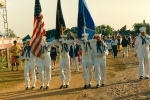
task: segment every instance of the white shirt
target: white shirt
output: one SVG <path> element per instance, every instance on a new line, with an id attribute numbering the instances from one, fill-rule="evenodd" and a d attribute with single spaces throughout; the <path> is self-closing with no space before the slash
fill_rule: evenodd
<path id="1" fill-rule="evenodd" d="M 118 41 L 117 39 L 111 41 L 112 46 L 117 45 Z"/>
<path id="2" fill-rule="evenodd" d="M 144 37 L 141 38 L 141 34 L 139 37 L 138 35 L 135 42 L 134 53 L 135 54 L 139 53 L 142 54 L 148 54 L 149 52 L 150 38 L 150 36 L 146 35 L 146 38 Z M 142 38 L 145 38 L 146 44 L 144 43 L 142 46 Z"/>

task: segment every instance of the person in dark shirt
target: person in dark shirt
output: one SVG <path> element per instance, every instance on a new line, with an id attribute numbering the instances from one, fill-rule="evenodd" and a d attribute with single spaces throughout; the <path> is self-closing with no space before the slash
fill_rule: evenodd
<path id="1" fill-rule="evenodd" d="M 57 53 L 57 50 L 55 46 L 53 45 L 51 48 L 51 55 L 50 53 L 52 64 L 52 69 L 55 69 L 55 65 Z"/>
<path id="2" fill-rule="evenodd" d="M 78 55 L 79 47 L 78 46 L 74 41 L 73 45 L 70 46 L 70 49 L 69 54 L 72 61 L 72 65 L 74 66 L 74 71 L 77 72 L 79 71 L 78 62 Z"/>
<path id="3" fill-rule="evenodd" d="M 127 58 L 128 56 L 128 49 L 129 41 L 125 38 L 127 37 L 123 36 L 123 39 L 121 43 L 123 48 L 123 58 L 126 53 Z"/>

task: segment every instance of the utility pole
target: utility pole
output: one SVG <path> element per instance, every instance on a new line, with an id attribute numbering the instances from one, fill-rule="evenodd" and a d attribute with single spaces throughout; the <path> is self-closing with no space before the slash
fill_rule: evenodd
<path id="1" fill-rule="evenodd" d="M 8 31 L 8 27 L 7 14 L 6 1 L 6 0 L 5 1 L 5 2 L 0 1 L 0 8 L 4 9 L 3 10 L 3 13 L 0 12 L 1 15 L 4 21 L 4 27 L 6 30 L 8 38 L 9 36 L 10 35 Z"/>
<path id="2" fill-rule="evenodd" d="M 146 25 L 145 20 L 143 20 L 143 23 L 145 27 Z"/>

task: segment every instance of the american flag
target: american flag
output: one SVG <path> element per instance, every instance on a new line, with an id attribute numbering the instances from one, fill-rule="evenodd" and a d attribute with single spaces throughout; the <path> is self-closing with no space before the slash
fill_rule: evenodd
<path id="1" fill-rule="evenodd" d="M 42 37 L 46 32 L 44 28 L 44 24 L 45 25 L 43 20 L 43 16 L 41 12 L 42 12 L 41 6 L 39 0 L 35 0 L 34 16 L 34 20 L 33 31 L 31 42 L 31 51 L 35 56 L 40 57 L 41 55 L 41 48 L 40 44 L 42 40 Z"/>

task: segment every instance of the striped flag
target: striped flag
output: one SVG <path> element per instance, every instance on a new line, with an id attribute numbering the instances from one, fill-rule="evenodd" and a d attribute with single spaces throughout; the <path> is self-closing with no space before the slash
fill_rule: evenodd
<path id="1" fill-rule="evenodd" d="M 41 55 L 41 48 L 40 44 L 42 40 L 42 36 L 46 34 L 46 30 L 44 29 L 44 25 L 43 16 L 41 12 L 42 12 L 41 5 L 40 6 L 40 1 L 39 0 L 35 0 L 34 16 L 34 21 L 33 32 L 31 40 L 31 51 L 36 57 L 40 57 Z"/>

